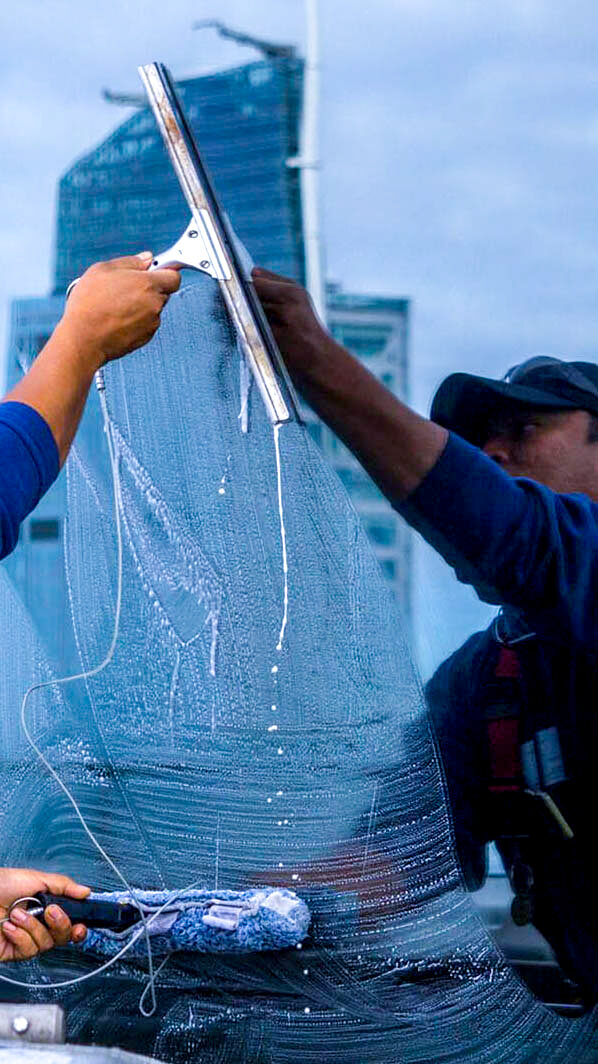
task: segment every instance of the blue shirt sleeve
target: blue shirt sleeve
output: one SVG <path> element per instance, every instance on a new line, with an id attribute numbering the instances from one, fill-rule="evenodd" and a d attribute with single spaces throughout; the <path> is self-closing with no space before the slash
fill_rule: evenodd
<path id="1" fill-rule="evenodd" d="M 39 413 L 26 404 L 8 401 L 0 404 L 0 559 L 10 553 L 16 545 L 21 522 L 35 507 L 55 479 L 59 471 L 59 455 L 51 430 Z"/>
<path id="2" fill-rule="evenodd" d="M 491 835 L 488 813 L 488 744 L 484 716 L 480 711 L 479 684 L 492 642 L 485 633 L 478 632 L 438 668 L 425 687 L 426 701 L 431 718 L 449 800 L 448 806 L 452 821 L 461 868 L 469 891 L 480 889 L 486 877 L 486 845 Z"/>
<path id="3" fill-rule="evenodd" d="M 596 600 L 598 585 L 598 506 L 583 494 L 560 495 L 530 479 L 510 477 L 482 452 L 451 433 L 444 453 L 414 493 L 395 507 L 451 565 L 460 581 L 473 585 L 481 599 L 493 604 L 509 605 L 522 610 L 538 630 L 571 639 L 596 652 L 598 645 L 598 610 Z"/>

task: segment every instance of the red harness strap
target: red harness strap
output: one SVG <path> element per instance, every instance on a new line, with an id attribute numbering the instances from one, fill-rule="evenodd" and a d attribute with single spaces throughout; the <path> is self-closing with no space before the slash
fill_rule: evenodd
<path id="1" fill-rule="evenodd" d="M 520 753 L 518 708 L 512 698 L 505 697 L 504 703 L 500 697 L 487 716 L 486 723 L 490 764 L 490 775 L 489 792 L 495 794 L 522 791 L 523 777 Z M 520 666 L 518 656 L 512 648 L 501 645 L 494 675 L 498 687 L 502 681 L 510 685 L 520 679 Z"/>

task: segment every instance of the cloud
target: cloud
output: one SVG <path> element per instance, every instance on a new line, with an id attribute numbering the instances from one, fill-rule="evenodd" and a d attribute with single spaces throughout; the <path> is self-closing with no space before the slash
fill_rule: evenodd
<path id="1" fill-rule="evenodd" d="M 456 4 L 440 0 L 328 0 L 321 4 L 323 221 L 330 274 L 352 288 L 413 296 L 417 308 L 411 349 L 416 375 L 441 362 L 452 369 L 463 358 L 481 365 L 496 358 L 497 346 L 511 352 L 521 343 L 544 346 L 549 328 L 572 354 L 592 349 L 594 334 L 588 307 L 595 280 L 594 160 L 598 126 L 594 61 L 598 35 L 598 19 L 588 1 L 575 6 L 564 21 L 555 5 L 521 0 Z M 192 33 L 193 20 L 214 15 L 260 36 L 302 43 L 304 33 L 302 1 L 224 0 L 217 6 L 195 0 L 173 0 L 166 8 L 152 0 L 107 0 L 101 5 L 80 5 L 70 0 L 28 1 L 2 11 L 4 120 L 0 123 L 4 163 L 0 231 L 12 261 L 0 298 L 48 289 L 56 180 L 68 165 L 106 135 L 127 113 L 102 103 L 100 88 L 138 90 L 137 63 L 162 58 L 180 75 L 251 58 L 254 53 L 222 41 L 212 32 Z"/>
<path id="2" fill-rule="evenodd" d="M 595 210 L 598 128 L 597 82 L 598 18 L 593 0 L 565 6 L 540 0 L 460 0 L 321 0 L 322 89 L 321 112 L 323 225 L 329 274 L 350 290 L 412 296 L 411 376 L 414 401 L 424 411 L 440 379 L 454 369 L 498 375 L 527 355 L 547 351 L 573 358 L 598 358 L 596 311 L 598 223 Z M 129 113 L 102 102 L 102 87 L 138 92 L 137 64 L 160 58 L 180 77 L 252 59 L 256 53 L 220 40 L 213 31 L 191 32 L 193 21 L 214 16 L 259 36 L 301 45 L 304 39 L 303 0 L 103 0 L 99 5 L 70 0 L 22 0 L 0 5 L 0 34 L 3 44 L 0 127 L 3 160 L 0 235 L 4 267 L 0 279 L 4 324 L 0 323 L 0 355 L 5 349 L 9 299 L 46 292 L 50 282 L 56 182 L 65 169 L 109 133 Z"/>

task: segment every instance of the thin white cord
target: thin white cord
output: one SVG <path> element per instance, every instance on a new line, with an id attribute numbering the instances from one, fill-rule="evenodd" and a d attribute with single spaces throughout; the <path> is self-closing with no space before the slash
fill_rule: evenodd
<path id="1" fill-rule="evenodd" d="M 57 989 L 78 984 L 108 970 L 122 958 L 143 935 L 146 941 L 148 965 L 148 980 L 139 1002 L 140 1012 L 146 1017 L 152 1016 L 157 1007 L 155 988 L 156 977 L 165 965 L 168 956 L 155 971 L 149 929 L 154 920 L 181 895 L 195 886 L 195 882 L 175 893 L 151 917 L 146 917 L 135 890 L 105 850 L 88 825 L 74 796 L 37 745 L 27 726 L 26 713 L 29 698 L 36 691 L 94 677 L 104 670 L 112 660 L 119 636 L 123 583 L 123 550 L 121 517 L 122 501 L 118 461 L 106 399 L 103 372 L 97 371 L 96 380 L 108 449 L 112 477 L 117 545 L 117 586 L 113 635 L 107 652 L 102 662 L 90 670 L 64 677 L 40 682 L 29 687 L 22 700 L 20 716 L 21 725 L 28 743 L 47 770 L 58 784 L 73 808 L 88 838 L 124 886 L 138 909 L 142 926 L 113 958 L 92 971 L 72 979 L 54 983 L 28 983 L 0 974 L 0 981 L 28 989 Z M 277 648 L 281 651 L 288 618 L 288 565 L 283 505 L 279 433 L 280 425 L 274 425 L 274 434 L 277 474 L 278 508 L 279 512 L 284 580 L 284 610 Z M 145 1009 L 145 998 L 149 991 L 151 998 L 150 1010 Z"/>
<path id="2" fill-rule="evenodd" d="M 152 1015 L 157 1006 L 155 994 L 155 978 L 153 966 L 152 951 L 148 929 L 149 924 L 141 908 L 136 892 L 97 839 L 88 825 L 74 796 L 37 745 L 28 728 L 26 718 L 27 703 L 31 695 L 36 691 L 81 680 L 86 680 L 99 674 L 112 660 L 119 635 L 123 579 L 123 552 L 121 518 L 122 500 L 117 457 L 113 439 L 110 418 L 106 400 L 103 373 L 98 370 L 96 382 L 107 442 L 112 477 L 117 545 L 117 589 L 113 633 L 109 648 L 102 662 L 93 669 L 65 677 L 40 682 L 29 687 L 22 700 L 20 716 L 21 727 L 30 746 L 59 786 L 71 804 L 85 832 L 94 846 L 130 894 L 132 902 L 137 905 L 143 927 L 136 937 L 144 934 L 146 939 L 148 962 L 148 984 L 141 999 L 151 987 L 152 1008 L 150 1013 L 143 1012 L 144 1015 Z M 90 977 L 86 975 L 64 983 L 42 985 L 48 988 L 71 985 Z M 110 967 L 122 954 L 89 974 L 96 974 Z M 35 987 L 36 984 L 16 983 L 16 985 Z M 1 981 L 16 982 L 1 975 Z M 123 952 L 130 947 L 130 943 Z"/>
<path id="3" fill-rule="evenodd" d="M 29 989 L 53 989 L 67 987 L 90 979 L 107 970 L 120 960 L 147 931 L 151 925 L 165 909 L 171 907 L 178 898 L 188 891 L 199 885 L 200 880 L 196 880 L 172 894 L 154 913 L 145 918 L 144 926 L 134 933 L 132 937 L 117 954 L 102 965 L 85 974 L 71 979 L 53 983 L 34 983 L 16 980 L 0 973 L 0 980 L 21 987 Z M 140 1005 L 159 972 L 164 966 L 167 957 L 148 981 L 140 1001 Z M 152 1012 L 145 1012 L 141 1009 L 143 1016 L 151 1016 L 156 1007 L 152 1003 Z M 140 915 L 143 919 L 143 914 L 140 910 Z"/>
<path id="4" fill-rule="evenodd" d="M 288 618 L 288 563 L 286 541 L 286 532 L 284 518 L 282 488 L 282 481 L 280 447 L 279 441 L 280 423 L 273 426 L 276 460 L 278 505 L 282 551 L 284 583 L 284 598 L 282 622 L 276 649 L 281 652 Z"/>
<path id="5" fill-rule="evenodd" d="M 246 435 L 248 431 L 248 407 L 250 390 L 252 378 L 245 356 L 240 344 L 241 343 L 237 343 L 240 360 L 239 366 L 240 372 L 240 397 L 241 401 L 240 410 L 238 416 L 241 426 L 241 432 Z"/>
<path id="6" fill-rule="evenodd" d="M 150 988 L 154 986 L 156 980 L 159 974 L 170 960 L 171 954 L 168 954 L 155 971 L 154 978 L 150 984 L 149 980 L 139 1000 L 139 1005 L 138 1003 L 139 1010 L 144 1017 L 150 1017 L 153 1013 L 153 1006 L 150 1012 L 145 1010 L 145 998 Z"/>

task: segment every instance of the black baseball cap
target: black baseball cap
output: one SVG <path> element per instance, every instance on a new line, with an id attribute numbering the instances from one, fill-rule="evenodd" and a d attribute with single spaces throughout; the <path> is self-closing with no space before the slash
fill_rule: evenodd
<path id="1" fill-rule="evenodd" d="M 473 444 L 480 446 L 488 439 L 488 427 L 496 417 L 510 410 L 527 407 L 548 410 L 585 410 L 598 416 L 598 365 L 581 361 L 567 362 L 548 356 L 536 356 L 514 367 L 500 380 L 486 378 L 464 373 L 454 373 L 443 381 L 433 398 L 430 416 L 433 421 L 458 434 Z"/>

